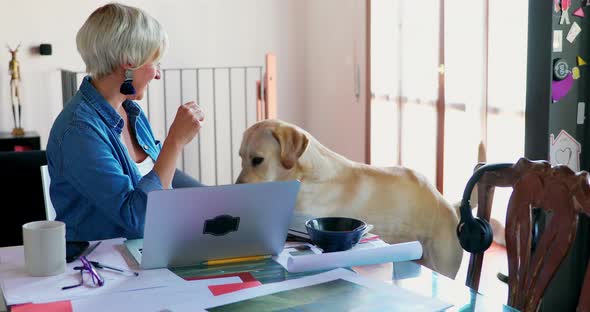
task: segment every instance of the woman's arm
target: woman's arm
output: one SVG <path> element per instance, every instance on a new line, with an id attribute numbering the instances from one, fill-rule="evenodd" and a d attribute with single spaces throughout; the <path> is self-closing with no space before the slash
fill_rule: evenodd
<path id="1" fill-rule="evenodd" d="M 176 116 L 170 128 L 169 134 L 165 140 L 153 170 L 156 172 L 160 179 L 161 184 L 168 188 L 170 188 L 176 167 L 176 160 L 182 151 L 183 147 L 193 139 L 201 128 L 201 123 L 204 119 L 204 115 L 198 105 L 194 102 L 189 102 L 178 107 Z"/>
<path id="2" fill-rule="evenodd" d="M 154 166 L 153 170 L 158 176 L 162 185 L 166 188 L 170 188 L 176 167 L 176 162 L 179 154 L 181 153 L 184 146 L 167 138 L 164 142 L 162 149 Z"/>
<path id="3" fill-rule="evenodd" d="M 143 232 L 148 193 L 154 190 L 163 189 L 157 174 L 153 171 L 142 177 L 134 187 L 131 179 L 115 151 L 119 145 L 101 133 L 84 124 L 75 124 L 64 133 L 58 148 L 59 153 L 54 155 L 56 174 L 61 175 L 79 194 L 71 194 L 74 198 L 84 204 L 79 207 L 91 207 L 98 210 L 114 223 L 136 236 L 141 237 Z"/>

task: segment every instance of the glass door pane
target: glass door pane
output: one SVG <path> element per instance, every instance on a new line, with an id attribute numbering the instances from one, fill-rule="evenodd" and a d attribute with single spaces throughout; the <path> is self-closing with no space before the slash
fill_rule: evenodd
<path id="1" fill-rule="evenodd" d="M 436 179 L 436 101 L 438 94 L 439 25 L 439 0 L 416 1 L 412 0 L 401 0 L 400 4 L 401 20 L 401 72 L 401 88 L 404 99 L 401 110 L 402 118 L 402 151 L 401 164 L 405 166 L 416 170 L 424 175 L 434 184 Z"/>
<path id="2" fill-rule="evenodd" d="M 487 133 L 488 143 L 488 162 L 516 162 L 519 158 L 524 156 L 524 137 L 525 125 L 524 114 L 526 103 L 526 79 L 528 27 L 528 19 L 522 17 L 528 15 L 528 1 L 490 0 L 489 84 L 489 101 Z M 501 222 L 505 221 L 508 201 L 511 193 L 510 189 L 500 188 L 495 193 L 491 216 Z"/>
<path id="3" fill-rule="evenodd" d="M 445 140 L 444 163 L 444 177 L 443 181 L 445 197 L 452 202 L 461 199 L 464 188 L 477 162 L 478 145 L 481 140 L 481 123 L 484 94 L 484 66 L 485 62 L 484 53 L 484 0 L 451 0 L 445 2 Z"/>
<path id="4" fill-rule="evenodd" d="M 372 95 L 371 106 L 371 156 L 370 163 L 379 166 L 392 166 L 398 164 L 399 127 L 398 118 L 398 99 L 400 95 L 400 68 L 401 60 L 399 24 L 400 20 L 399 1 L 383 0 L 371 0 L 371 91 Z"/>

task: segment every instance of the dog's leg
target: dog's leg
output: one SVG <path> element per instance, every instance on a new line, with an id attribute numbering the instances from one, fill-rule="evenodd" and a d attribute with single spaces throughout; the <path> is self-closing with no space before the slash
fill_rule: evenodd
<path id="1" fill-rule="evenodd" d="M 434 240 L 424 243 L 424 256 L 431 259 L 425 259 L 428 267 L 450 278 L 454 279 L 460 267 L 463 255 L 463 251 L 458 241 L 454 231 L 447 230 L 438 232 L 438 237 Z M 427 264 L 432 262 L 432 266 Z"/>
<path id="2" fill-rule="evenodd" d="M 421 243 L 423 248 L 423 252 L 422 259 L 419 260 L 418 263 L 427 267 L 432 270 L 436 272 L 440 272 L 438 269 L 434 260 L 433 253 L 434 247 L 432 246 L 433 242 L 431 241 L 422 241 Z"/>

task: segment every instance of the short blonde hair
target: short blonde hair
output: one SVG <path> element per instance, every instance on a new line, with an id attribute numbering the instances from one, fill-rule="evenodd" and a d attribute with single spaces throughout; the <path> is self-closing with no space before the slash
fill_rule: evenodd
<path id="1" fill-rule="evenodd" d="M 111 3 L 99 8 L 92 13 L 78 32 L 76 38 L 77 48 L 86 66 L 86 71 L 95 78 L 99 79 L 111 73 L 120 65 L 129 63 L 138 69 L 153 58 L 157 60 L 164 54 L 167 46 L 167 35 L 157 20 L 138 8 L 123 5 L 116 3 Z"/>

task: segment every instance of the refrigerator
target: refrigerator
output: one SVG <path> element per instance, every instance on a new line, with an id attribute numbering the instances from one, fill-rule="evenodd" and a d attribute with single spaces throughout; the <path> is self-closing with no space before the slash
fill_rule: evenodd
<path id="1" fill-rule="evenodd" d="M 547 160 L 554 164 L 565 164 L 576 171 L 583 170 L 590 171 L 590 139 L 589 118 L 590 48 L 590 1 L 586 0 L 542 0 L 529 0 L 527 69 L 525 125 L 525 157 L 537 160 Z M 590 220 L 584 216 L 579 219 L 576 238 L 566 257 L 545 293 L 540 311 L 550 311 L 556 307 L 561 311 L 575 311 L 589 258 L 590 240 Z M 546 218 L 541 214 L 536 220 L 542 230 Z"/>

